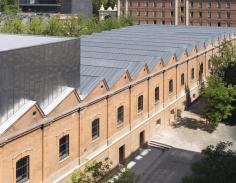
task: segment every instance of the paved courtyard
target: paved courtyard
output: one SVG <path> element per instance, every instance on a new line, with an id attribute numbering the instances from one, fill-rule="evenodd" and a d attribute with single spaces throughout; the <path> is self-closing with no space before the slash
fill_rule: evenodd
<path id="1" fill-rule="evenodd" d="M 161 150 L 153 147 L 149 147 L 144 150 L 129 163 L 128 167 L 134 172 L 140 176 L 139 183 L 180 183 L 183 177 L 187 175 L 191 174 L 191 167 L 192 163 L 202 158 L 202 156 L 200 153 L 202 149 L 211 144 L 215 145 L 220 141 L 229 141 L 234 143 L 232 149 L 236 150 L 236 126 L 221 124 L 216 128 L 205 124 L 205 120 L 201 116 L 203 103 L 201 99 L 193 104 L 188 111 L 184 111 L 181 116 L 181 119 L 178 120 L 169 127 L 165 129 L 160 129 L 157 133 L 152 140 L 156 142 L 166 144 L 174 147 L 166 151 Z"/>

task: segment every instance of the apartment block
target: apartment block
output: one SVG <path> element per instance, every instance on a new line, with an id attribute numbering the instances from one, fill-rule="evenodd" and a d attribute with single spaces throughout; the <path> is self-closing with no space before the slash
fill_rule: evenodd
<path id="1" fill-rule="evenodd" d="M 225 26 L 227 27 L 236 26 L 236 1 L 230 0 L 118 0 L 118 16 L 129 16 L 134 17 L 137 22 L 141 24 L 152 24 L 185 25 L 189 25 L 212 26 Z"/>

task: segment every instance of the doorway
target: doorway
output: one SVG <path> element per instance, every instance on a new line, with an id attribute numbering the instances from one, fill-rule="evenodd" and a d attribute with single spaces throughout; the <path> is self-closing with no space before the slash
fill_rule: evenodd
<path id="1" fill-rule="evenodd" d="M 125 162 L 125 145 L 124 145 L 120 147 L 119 150 L 119 164 L 124 164 Z"/>
<path id="2" fill-rule="evenodd" d="M 145 142 L 145 133 L 143 130 L 141 133 L 140 131 L 139 138 L 139 147 L 142 148 L 144 146 Z"/>

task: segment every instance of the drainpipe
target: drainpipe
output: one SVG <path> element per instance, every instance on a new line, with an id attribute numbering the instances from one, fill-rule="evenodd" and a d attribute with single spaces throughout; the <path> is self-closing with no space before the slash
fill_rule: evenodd
<path id="1" fill-rule="evenodd" d="M 186 8 L 185 6 L 186 10 L 186 16 L 185 14 L 186 18 L 186 25 L 189 25 L 189 0 L 186 0 L 186 6 L 185 4 Z"/>
<path id="2" fill-rule="evenodd" d="M 175 25 L 178 25 L 178 4 L 179 6 L 178 0 L 175 0 Z"/>
<path id="3" fill-rule="evenodd" d="M 41 136 L 42 144 L 42 182 L 44 182 L 44 127 L 45 126 L 41 125 L 42 137 Z"/>
<path id="4" fill-rule="evenodd" d="M 118 0 L 117 3 L 117 16 L 119 20 L 120 14 L 120 1 L 122 0 Z"/>
<path id="5" fill-rule="evenodd" d="M 78 152 L 79 166 L 81 163 L 81 156 L 80 158 L 81 152 L 80 154 L 81 150 L 81 133 L 79 132 L 81 132 L 80 128 L 81 130 L 81 123 L 80 125 L 81 121 L 80 117 L 81 119 L 80 115 L 81 117 L 80 111 L 80 107 L 78 110 L 78 116 L 79 114 L 78 119 L 78 137 L 79 135 L 78 140 Z"/>
<path id="6" fill-rule="evenodd" d="M 131 91 L 132 87 L 130 84 L 129 89 L 129 126 L 131 132 Z"/>
<path id="7" fill-rule="evenodd" d="M 109 133 L 108 135 L 109 129 L 108 131 L 109 127 L 108 126 L 109 126 L 108 122 L 109 124 L 108 115 L 108 100 L 109 98 L 107 94 L 106 101 L 107 114 L 107 147 L 109 144 Z"/>

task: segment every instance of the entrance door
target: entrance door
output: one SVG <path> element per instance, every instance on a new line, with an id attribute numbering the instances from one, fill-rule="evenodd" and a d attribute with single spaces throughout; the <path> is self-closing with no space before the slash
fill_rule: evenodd
<path id="1" fill-rule="evenodd" d="M 120 147 L 119 150 L 119 164 L 124 164 L 125 162 L 125 145 L 124 145 Z"/>
<path id="2" fill-rule="evenodd" d="M 144 145 L 145 141 L 145 133 L 143 130 L 141 133 L 140 131 L 139 138 L 139 146 L 141 149 Z"/>

